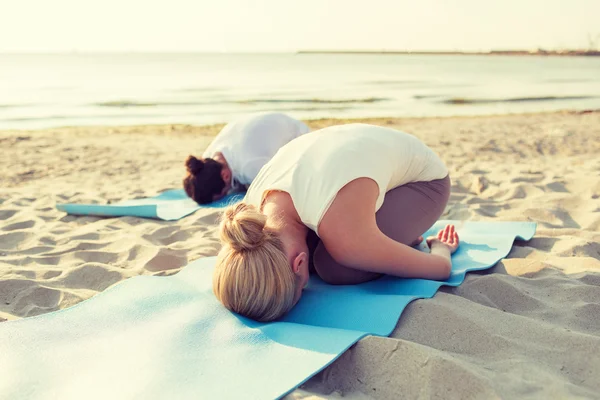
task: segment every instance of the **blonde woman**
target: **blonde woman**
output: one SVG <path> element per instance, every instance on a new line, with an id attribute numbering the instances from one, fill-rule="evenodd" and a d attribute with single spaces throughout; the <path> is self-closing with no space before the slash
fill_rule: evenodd
<path id="1" fill-rule="evenodd" d="M 422 240 L 421 236 L 442 214 L 449 198 L 450 182 L 446 166 L 434 152 L 413 136 L 393 129 L 363 124 L 350 124 L 326 128 L 301 137 L 284 146 L 261 170 L 251 185 L 243 202 L 226 210 L 220 227 L 223 246 L 218 256 L 213 282 L 214 294 L 229 310 L 259 321 L 275 320 L 288 312 L 298 301 L 313 269 L 325 281 L 332 284 L 356 284 L 375 279 L 383 274 L 405 277 L 444 280 L 449 277 L 451 269 L 451 254 L 458 248 L 459 240 L 453 226 L 448 226 L 435 237 L 427 238 L 431 253 L 422 252 L 410 247 Z"/>

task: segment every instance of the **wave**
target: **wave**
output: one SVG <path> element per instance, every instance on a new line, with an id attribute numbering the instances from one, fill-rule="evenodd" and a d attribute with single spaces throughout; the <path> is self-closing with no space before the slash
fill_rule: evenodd
<path id="1" fill-rule="evenodd" d="M 341 106 L 333 106 L 324 108 L 322 107 L 309 106 L 303 107 L 302 106 L 298 107 L 294 106 L 287 108 L 279 108 L 275 110 L 271 108 L 264 108 L 256 110 L 258 112 L 271 112 L 275 111 L 284 112 L 312 112 L 319 111 L 317 112 L 330 111 L 338 111 L 342 112 L 354 109 L 353 107 L 349 106 L 339 105 Z"/>
<path id="2" fill-rule="evenodd" d="M 384 98 L 368 97 L 370 98 L 346 99 L 322 99 L 318 98 L 308 99 L 280 99 L 274 98 L 256 99 L 234 100 L 211 101 L 181 102 L 174 101 L 172 102 L 142 102 L 127 100 L 120 100 L 101 102 L 92 104 L 93 106 L 115 108 L 157 107 L 162 106 L 197 106 L 223 104 L 241 104 L 248 105 L 271 104 L 323 104 L 327 105 L 346 104 L 364 104 L 380 102 L 389 100 L 388 98 Z"/>
<path id="3" fill-rule="evenodd" d="M 120 108 L 147 107 L 170 106 L 200 106 L 210 104 L 215 104 L 226 103 L 228 102 L 220 102 L 216 101 L 206 102 L 179 102 L 175 101 L 171 102 L 141 102 L 125 100 L 120 100 L 116 101 L 111 101 L 95 103 L 91 104 L 93 106 L 105 107 Z"/>
<path id="4" fill-rule="evenodd" d="M 425 84 L 429 83 L 429 82 L 421 80 L 374 80 L 376 81 L 371 81 L 365 82 L 365 84 L 372 85 L 402 85 L 421 84 Z"/>
<path id="5" fill-rule="evenodd" d="M 33 121 L 56 120 L 65 120 L 69 119 L 74 121 L 81 120 L 93 120 L 120 119 L 143 118 L 147 119 L 150 118 L 159 118 L 169 116 L 165 114 L 152 114 L 151 116 L 144 114 L 109 115 L 104 115 L 55 115 L 33 116 L 0 118 L 0 122 L 24 122 Z"/>
<path id="6" fill-rule="evenodd" d="M 493 99 L 462 98 L 458 97 L 441 100 L 441 103 L 458 105 L 471 104 L 481 104 L 504 103 L 517 103 L 532 102 L 555 101 L 581 100 L 594 98 L 594 96 L 544 96 L 540 97 L 521 97 L 515 98 Z"/>
<path id="7" fill-rule="evenodd" d="M 370 98 L 350 99 L 322 99 L 318 98 L 308 99 L 251 99 L 238 101 L 235 103 L 244 104 L 259 104 L 286 103 L 316 104 L 349 104 L 372 103 L 387 101 L 390 99 L 384 98 L 368 97 Z"/>
<path id="8" fill-rule="evenodd" d="M 423 99 L 434 98 L 441 97 L 441 95 L 436 95 L 430 94 L 432 95 L 414 95 L 413 98 L 416 99 Z"/>
<path id="9" fill-rule="evenodd" d="M 199 87 L 195 88 L 183 88 L 167 90 L 170 92 L 181 93 L 181 92 L 186 93 L 201 93 L 212 92 L 225 91 L 226 89 L 227 88 L 217 87 Z"/>
<path id="10" fill-rule="evenodd" d="M 147 103 L 131 101 L 127 101 L 123 100 L 124 101 L 112 101 L 95 103 L 91 104 L 95 106 L 106 107 L 126 108 L 129 107 L 151 107 L 158 106 L 158 103 Z"/>
<path id="11" fill-rule="evenodd" d="M 24 117 L 4 118 L 0 118 L 0 122 L 25 122 L 29 121 L 46 120 L 58 120 L 72 118 L 72 116 L 65 116 L 57 115 L 55 116 L 31 117 Z"/>

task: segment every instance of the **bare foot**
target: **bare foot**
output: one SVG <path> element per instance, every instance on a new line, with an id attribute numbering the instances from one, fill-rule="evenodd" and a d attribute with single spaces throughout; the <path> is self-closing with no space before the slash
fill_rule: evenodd
<path id="1" fill-rule="evenodd" d="M 420 244 L 423 240 L 423 237 L 421 236 L 419 236 L 416 240 L 409 244 L 409 246 L 416 246 Z"/>

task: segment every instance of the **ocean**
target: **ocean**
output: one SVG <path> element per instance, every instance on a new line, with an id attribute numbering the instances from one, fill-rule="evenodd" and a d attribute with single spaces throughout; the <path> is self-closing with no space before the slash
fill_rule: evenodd
<path id="1" fill-rule="evenodd" d="M 518 113 L 570 109 L 600 109 L 600 57 L 481 56 L 441 55 L 340 54 L 90 54 L 22 55 L 0 54 L 0 129 L 33 129 L 65 126 L 102 125 L 165 124 L 171 123 L 200 124 L 227 122 L 242 114 L 259 111 L 278 110 L 302 119 L 327 117 L 346 118 L 361 117 L 440 116 Z"/>

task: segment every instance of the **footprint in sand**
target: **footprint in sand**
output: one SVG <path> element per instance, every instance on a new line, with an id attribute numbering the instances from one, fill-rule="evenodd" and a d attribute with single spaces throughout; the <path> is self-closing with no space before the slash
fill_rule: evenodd
<path id="1" fill-rule="evenodd" d="M 28 220 L 28 221 L 19 222 L 7 225 L 2 228 L 3 231 L 7 231 L 20 230 L 28 229 L 34 227 L 36 223 L 32 220 Z"/>
<path id="2" fill-rule="evenodd" d="M 121 271 L 113 270 L 106 266 L 92 263 L 88 263 L 72 269 L 62 274 L 62 276 L 59 280 L 64 287 L 73 288 L 78 288 L 88 289 L 96 291 L 102 291 L 113 284 L 122 280 L 125 276 Z"/>
<path id="3" fill-rule="evenodd" d="M 17 250 L 21 249 L 35 238 L 35 234 L 30 232 L 17 231 L 5 234 L 0 234 L 0 250 Z"/>
<path id="4" fill-rule="evenodd" d="M 144 239 L 153 244 L 158 245 L 169 245 L 176 242 L 182 242 L 188 239 L 193 236 L 189 231 L 178 226 L 165 226 L 167 227 L 162 227 L 155 230 L 149 234 L 143 236 Z"/>
<path id="5" fill-rule="evenodd" d="M 8 209 L 10 210 L 0 210 L 0 220 L 6 220 L 14 216 L 18 211 L 19 210 Z"/>
<path id="6" fill-rule="evenodd" d="M 182 267 L 187 265 L 188 261 L 187 254 L 187 250 L 180 250 L 160 249 L 156 255 L 145 264 L 144 268 L 149 271 L 154 272 L 174 269 Z"/>
<path id="7" fill-rule="evenodd" d="M 47 312 L 57 309 L 61 299 L 61 291 L 41 285 L 38 283 L 30 280 L 18 279 L 9 279 L 0 281 L 0 311 L 5 311 L 10 314 L 24 317 L 41 314 Z"/>

